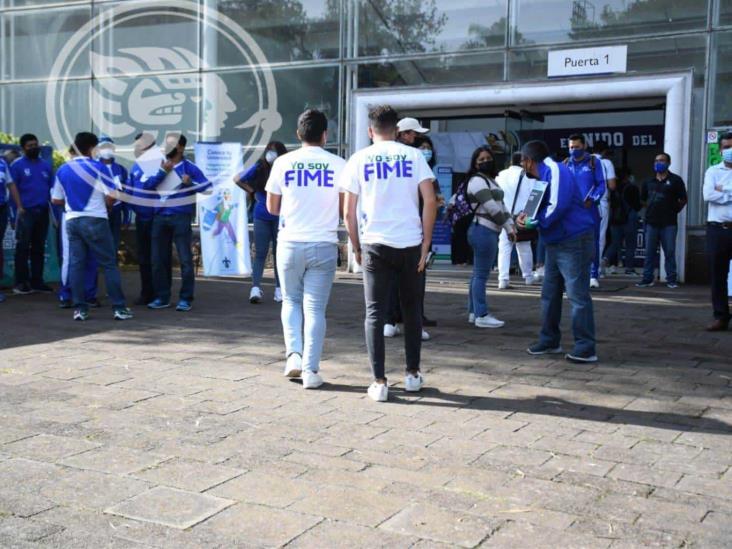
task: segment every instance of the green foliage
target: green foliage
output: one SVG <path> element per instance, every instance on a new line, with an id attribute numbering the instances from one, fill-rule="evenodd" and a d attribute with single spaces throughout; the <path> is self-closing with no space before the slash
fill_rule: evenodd
<path id="1" fill-rule="evenodd" d="M 56 170 L 68 160 L 67 156 L 63 153 L 59 151 L 54 149 L 52 152 L 52 162 L 54 170 Z M 9 133 L 0 132 L 0 144 L 12 144 L 19 145 L 19 138 Z M 47 142 L 42 145 L 49 145 Z"/>

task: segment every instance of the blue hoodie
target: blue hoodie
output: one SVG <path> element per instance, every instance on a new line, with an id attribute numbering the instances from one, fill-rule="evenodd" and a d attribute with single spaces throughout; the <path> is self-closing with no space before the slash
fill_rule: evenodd
<path id="1" fill-rule="evenodd" d="M 538 167 L 538 180 L 549 183 L 538 213 L 539 229 L 542 237 L 547 244 L 554 244 L 567 240 L 594 229 L 595 219 L 592 209 L 584 207 L 584 196 L 570 171 L 564 164 L 558 164 L 548 157 Z"/>

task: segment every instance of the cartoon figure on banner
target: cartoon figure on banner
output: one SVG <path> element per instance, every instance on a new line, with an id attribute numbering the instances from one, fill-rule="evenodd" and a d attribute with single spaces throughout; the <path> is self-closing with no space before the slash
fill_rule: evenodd
<path id="1" fill-rule="evenodd" d="M 231 221 L 231 214 L 238 205 L 233 199 L 232 194 L 230 189 L 223 189 L 219 194 L 218 201 L 214 209 L 209 209 L 204 207 L 204 212 L 202 228 L 207 231 L 213 229 L 213 236 L 219 236 L 222 232 L 225 229 L 231 243 L 237 245 L 236 233 Z"/>

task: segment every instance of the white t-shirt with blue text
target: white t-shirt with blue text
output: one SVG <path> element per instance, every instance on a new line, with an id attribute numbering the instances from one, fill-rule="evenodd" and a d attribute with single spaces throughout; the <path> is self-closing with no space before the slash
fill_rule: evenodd
<path id="1" fill-rule="evenodd" d="M 419 184 L 423 181 L 436 179 L 420 150 L 394 141 L 380 141 L 353 154 L 346 164 L 340 185 L 343 190 L 359 195 L 361 214 L 362 244 L 379 244 L 402 249 L 422 244 L 422 226 L 419 210 Z"/>

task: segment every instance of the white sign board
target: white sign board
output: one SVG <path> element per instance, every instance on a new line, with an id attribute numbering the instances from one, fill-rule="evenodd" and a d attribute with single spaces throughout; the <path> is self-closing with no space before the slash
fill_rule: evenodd
<path id="1" fill-rule="evenodd" d="M 627 45 L 621 46 L 611 46 L 552 51 L 548 52 L 548 77 L 557 77 L 615 73 L 627 73 Z"/>

